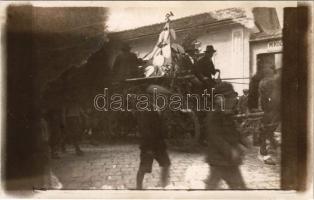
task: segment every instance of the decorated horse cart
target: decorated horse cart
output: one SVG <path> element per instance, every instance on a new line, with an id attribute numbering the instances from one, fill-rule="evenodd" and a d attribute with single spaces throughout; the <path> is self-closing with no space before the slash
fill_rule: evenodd
<path id="1" fill-rule="evenodd" d="M 170 19 L 173 15 L 171 12 L 166 15 L 166 22 L 160 34 L 157 42 L 153 50 L 141 58 L 143 65 L 138 67 L 141 73 L 139 77 L 125 79 L 125 80 L 113 83 L 114 91 L 119 91 L 124 94 L 137 94 L 149 85 L 154 85 L 167 91 L 172 94 L 178 94 L 184 96 L 188 94 L 198 94 L 200 90 L 206 88 L 209 92 L 213 88 L 222 83 L 219 71 L 218 76 L 213 77 L 214 82 L 204 87 L 190 68 L 184 67 L 184 60 L 188 56 L 184 49 L 181 45 L 174 42 L 176 37 L 175 31 L 171 28 Z M 197 110 L 197 105 L 193 102 L 188 109 L 182 109 L 177 112 L 166 110 L 162 112 L 162 116 L 168 135 L 169 141 L 183 145 L 193 145 L 198 143 L 202 127 L 201 119 L 199 118 L 200 114 Z M 136 135 L 138 123 L 136 119 L 136 112 L 115 111 L 110 113 L 107 119 L 108 123 L 108 131 L 110 135 L 119 137 L 129 135 Z M 249 116 L 237 115 L 237 120 L 242 133 L 246 134 L 249 132 L 258 132 L 262 112 L 251 117 Z"/>

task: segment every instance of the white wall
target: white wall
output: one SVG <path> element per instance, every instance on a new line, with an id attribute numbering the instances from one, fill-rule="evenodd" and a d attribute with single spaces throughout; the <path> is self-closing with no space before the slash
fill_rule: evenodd
<path id="1" fill-rule="evenodd" d="M 206 45 L 212 44 L 217 51 L 217 52 L 213 60 L 216 67 L 221 70 L 221 78 L 244 78 L 249 77 L 249 32 L 241 26 L 239 25 L 237 26 L 228 27 L 213 31 L 209 31 L 205 34 L 201 35 L 198 39 L 200 40 L 202 44 L 201 49 L 205 51 Z M 248 88 L 249 79 L 239 79 L 237 80 L 232 80 L 235 90 L 241 95 L 244 88 Z"/>

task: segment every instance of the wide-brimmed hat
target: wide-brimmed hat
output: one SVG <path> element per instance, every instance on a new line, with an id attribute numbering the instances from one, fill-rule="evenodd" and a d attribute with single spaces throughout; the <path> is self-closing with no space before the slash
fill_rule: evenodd
<path id="1" fill-rule="evenodd" d="M 203 52 L 207 52 L 211 53 L 216 52 L 216 51 L 213 46 L 214 45 L 207 45 L 206 48 L 207 49 Z"/>

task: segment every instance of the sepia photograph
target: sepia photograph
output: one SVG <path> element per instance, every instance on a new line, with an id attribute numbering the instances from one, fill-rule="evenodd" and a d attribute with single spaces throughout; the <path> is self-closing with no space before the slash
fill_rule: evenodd
<path id="1" fill-rule="evenodd" d="M 270 196 L 278 198 L 282 192 L 302 193 L 309 199 L 313 199 L 313 171 L 312 166 L 313 152 L 312 45 L 312 16 L 313 2 L 283 1 L 229 1 L 167 1 L 71 2 L 20 1 L 0 3 L 1 41 L 1 196 L 21 198 L 34 198 L 49 194 L 56 198 L 91 198 L 95 194 L 124 194 L 123 198 L 137 198 L 146 193 L 140 198 L 187 198 L 194 193 L 194 199 L 210 198 L 210 192 L 228 192 L 229 200 L 235 197 L 232 192 L 260 192 L 263 196 L 268 192 L 278 192 Z M 186 196 L 173 196 L 181 192 L 191 192 Z M 77 191 L 87 192 L 80 196 L 74 196 Z M 74 192 L 70 197 L 66 192 Z"/>

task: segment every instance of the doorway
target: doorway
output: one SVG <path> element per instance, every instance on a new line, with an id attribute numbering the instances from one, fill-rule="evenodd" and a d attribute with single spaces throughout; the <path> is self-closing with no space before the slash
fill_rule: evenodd
<path id="1" fill-rule="evenodd" d="M 258 54 L 257 57 L 257 62 L 259 62 L 261 63 L 257 65 L 257 70 L 258 72 L 263 69 L 263 68 L 268 67 L 274 66 L 276 70 L 282 68 L 282 52 L 276 52 L 274 53 L 266 53 Z"/>

